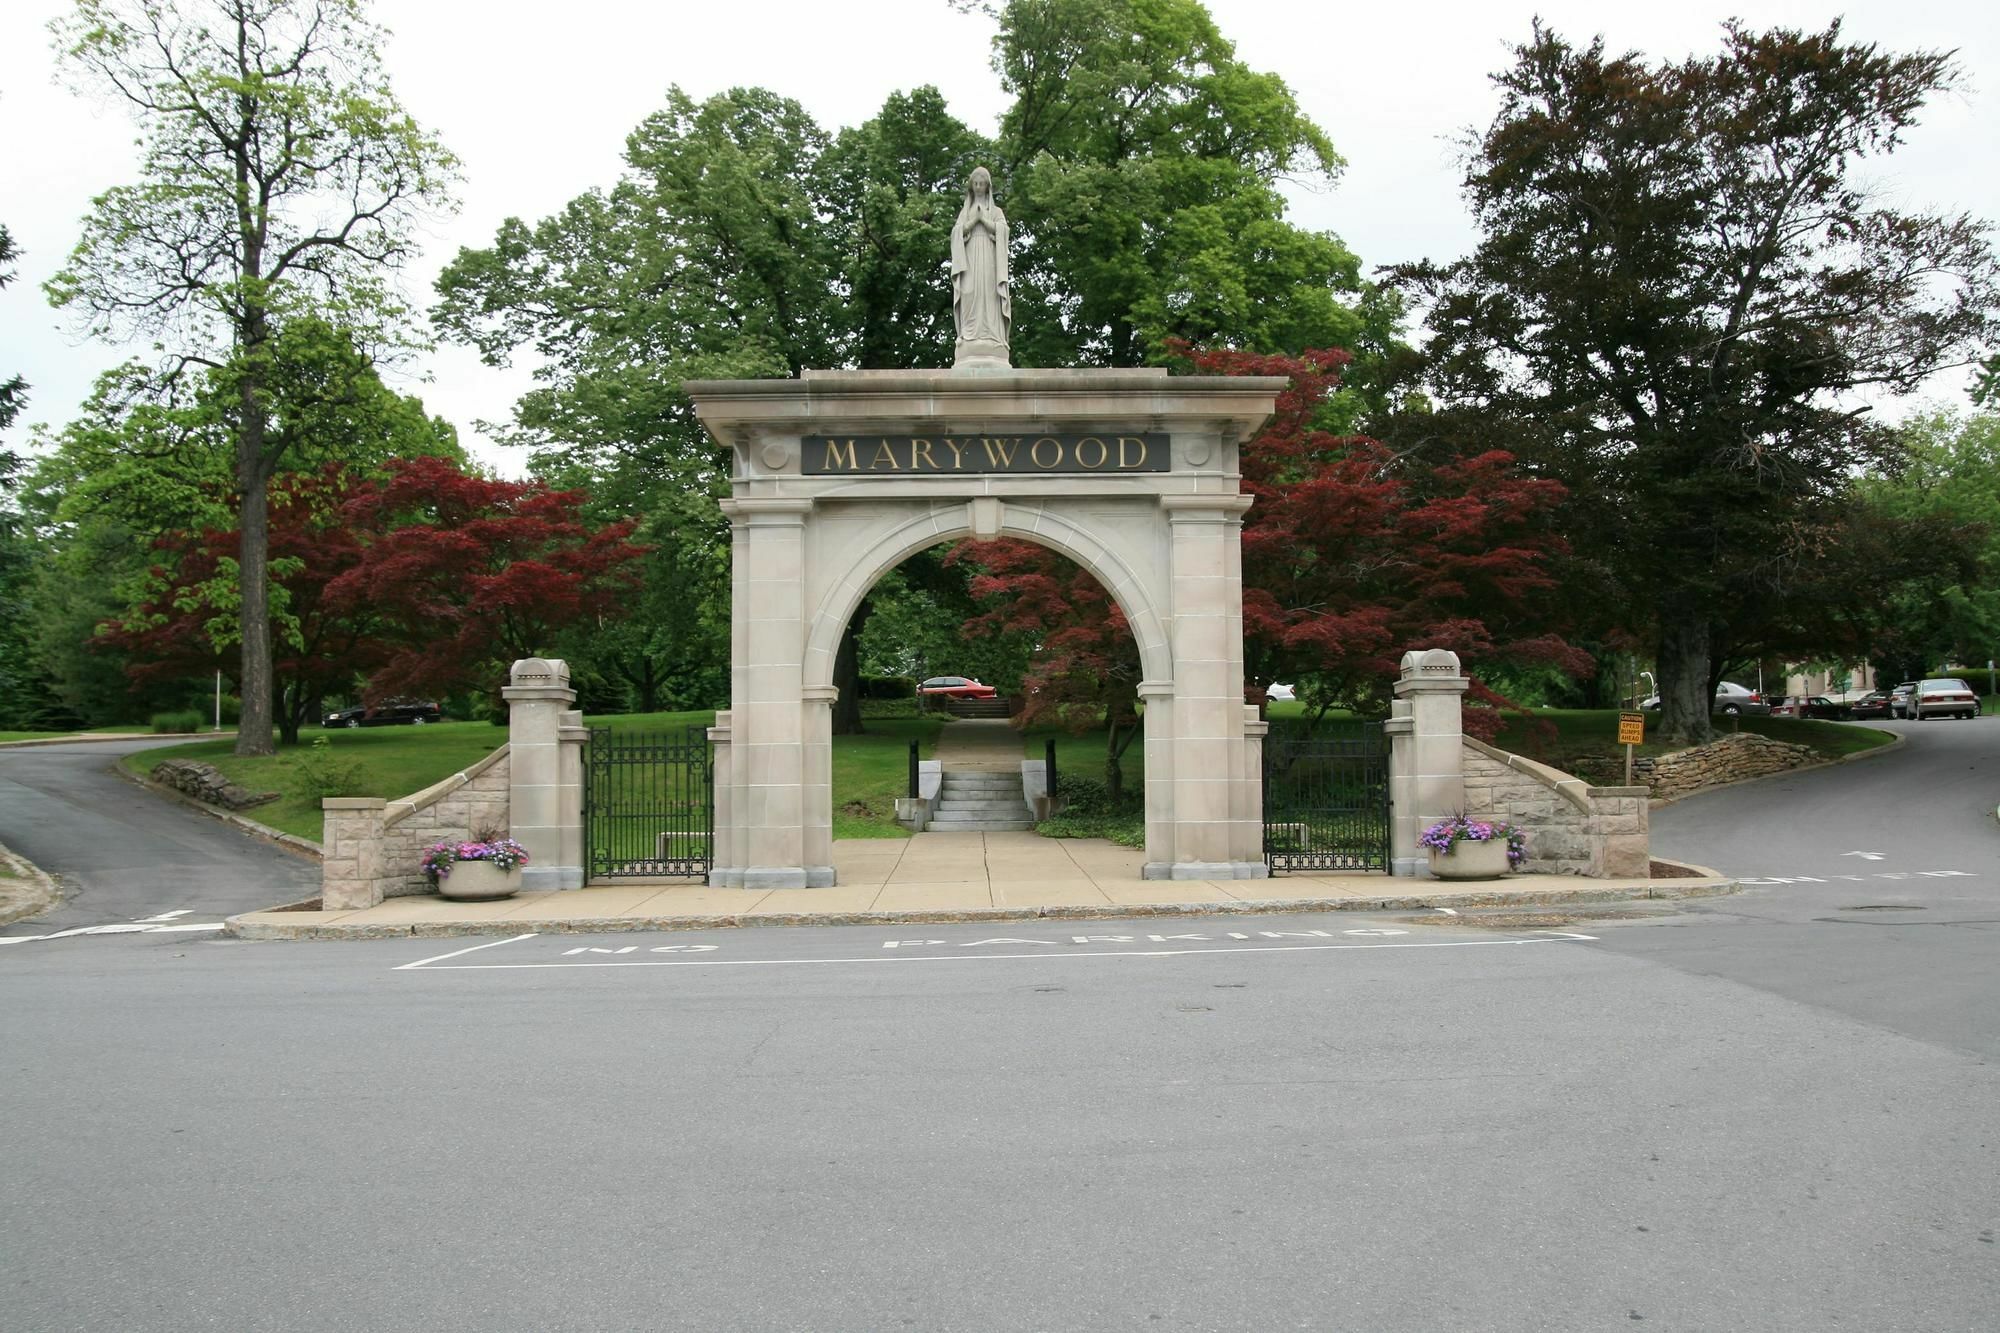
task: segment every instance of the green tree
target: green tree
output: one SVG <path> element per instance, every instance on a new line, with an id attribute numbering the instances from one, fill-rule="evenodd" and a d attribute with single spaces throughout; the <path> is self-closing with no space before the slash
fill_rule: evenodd
<path id="1" fill-rule="evenodd" d="M 1893 151 L 1931 97 L 1954 86 L 1957 72 L 1945 54 L 1894 55 L 1843 40 L 1838 22 L 1819 32 L 1726 30 L 1721 54 L 1659 65 L 1570 44 L 1540 27 L 1496 79 L 1503 106 L 1472 150 L 1465 192 L 1484 234 L 1474 254 L 1451 265 L 1410 265 L 1398 277 L 1431 304 L 1431 385 L 1444 402 L 1527 424 L 1519 452 L 1573 496 L 1564 524 L 1578 550 L 1615 572 L 1626 603 L 1655 619 L 1665 737 L 1706 740 L 1719 645 L 1748 588 L 1782 596 L 1812 537 L 1836 520 L 1855 471 L 1893 463 L 1895 434 L 1856 404 L 1856 391 L 1911 392 L 1939 369 L 1964 364 L 1992 332 L 2000 284 L 1985 225 L 1970 218 L 1901 211 L 1870 198 L 1862 179 L 1872 160 Z"/>
<path id="2" fill-rule="evenodd" d="M 379 62 L 380 33 L 357 0 L 78 0 L 74 14 L 52 25 L 62 64 L 82 87 L 124 102 L 142 127 L 141 180 L 98 195 L 69 263 L 45 287 L 54 304 L 74 311 L 92 336 L 150 335 L 173 356 L 172 370 L 198 365 L 226 371 L 236 398 L 228 417 L 241 541 L 241 755 L 274 752 L 266 494 L 285 453 L 287 435 L 270 429 L 277 329 L 287 319 L 314 312 L 358 333 L 370 346 L 391 346 L 407 338 L 408 314 L 386 284 L 388 273 L 410 256 L 420 211 L 447 207 L 455 162 L 397 103 Z"/>

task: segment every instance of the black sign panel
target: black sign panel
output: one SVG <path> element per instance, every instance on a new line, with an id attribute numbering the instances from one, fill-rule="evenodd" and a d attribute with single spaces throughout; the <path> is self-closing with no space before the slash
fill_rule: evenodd
<path id="1" fill-rule="evenodd" d="M 996 435 L 977 434 L 810 436 L 802 440 L 802 472 L 808 475 L 851 475 L 890 476 L 985 473 L 1108 473 L 1163 472 L 1170 470 L 1170 438 L 1164 433 L 1114 434 L 1022 434 Z"/>

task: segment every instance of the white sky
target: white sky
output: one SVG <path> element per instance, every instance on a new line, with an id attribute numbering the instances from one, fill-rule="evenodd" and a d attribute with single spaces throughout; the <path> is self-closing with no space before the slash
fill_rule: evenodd
<path id="1" fill-rule="evenodd" d="M 625 137 L 676 82 L 697 98 L 737 85 L 762 85 L 801 101 L 828 130 L 867 120 L 891 91 L 934 82 L 962 120 L 990 134 L 1007 100 L 989 66 L 990 21 L 953 11 L 944 0 L 568 0 L 378 0 L 376 14 L 392 31 L 385 59 L 398 96 L 465 162 L 461 213 L 442 220 L 404 285 L 424 308 L 434 276 L 461 245 L 487 245 L 504 217 L 543 218 L 585 189 L 615 180 Z M 1294 221 L 1340 235 L 1368 266 L 1464 254 L 1474 238 L 1458 193 L 1457 134 L 1489 120 L 1496 102 L 1488 78 L 1538 15 L 1575 42 L 1601 31 L 1612 46 L 1662 58 L 1717 50 L 1721 19 L 1734 14 L 1753 26 L 1817 27 L 1845 12 L 1847 36 L 1897 50 L 1956 49 L 1968 90 L 1933 105 L 1903 151 L 1875 168 L 1882 195 L 1905 206 L 2000 214 L 2000 7 L 1948 0 L 1643 4 L 1497 0 L 1363 5 L 1291 0 L 1208 0 L 1211 11 L 1250 66 L 1282 75 L 1350 164 L 1334 189 L 1295 195 Z M 31 423 L 68 420 L 98 373 L 130 352 L 78 340 L 46 305 L 38 286 L 61 264 L 93 193 L 132 178 L 134 128 L 123 111 L 82 100 L 55 85 L 46 23 L 68 7 L 59 0 L 8 0 L 0 6 L 0 216 L 23 253 L 15 282 L 0 294 L 0 375 L 25 374 L 31 399 L 6 442 L 19 449 Z M 505 420 L 527 374 L 492 371 L 462 348 L 440 347 L 405 387 L 458 426 L 476 455 L 509 474 L 521 471 L 519 454 L 486 444 L 473 423 Z M 1959 401 L 1960 381 L 1935 386 L 1936 398 Z"/>

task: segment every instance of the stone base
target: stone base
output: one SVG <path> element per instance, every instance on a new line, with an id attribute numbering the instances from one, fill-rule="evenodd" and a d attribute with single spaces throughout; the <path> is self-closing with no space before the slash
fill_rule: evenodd
<path id="1" fill-rule="evenodd" d="M 800 867 L 760 867 L 747 869 L 711 868 L 707 882 L 710 887 L 756 889 L 831 888 L 838 884 L 835 867 L 828 865 Z"/>
<path id="2" fill-rule="evenodd" d="M 1429 865 L 1427 857 L 1404 857 L 1393 859 L 1390 866 L 1390 874 L 1394 877 L 1429 877 Z"/>
<path id="3" fill-rule="evenodd" d="M 1148 880 L 1228 880 L 1269 878 L 1268 864 L 1260 860 L 1252 862 L 1221 862 L 1145 863 L 1142 869 L 1142 878 Z"/>
<path id="4" fill-rule="evenodd" d="M 584 887 L 584 871 L 582 867 L 560 866 L 530 866 L 522 868 L 522 886 L 524 890 L 541 891 L 578 890 Z"/>

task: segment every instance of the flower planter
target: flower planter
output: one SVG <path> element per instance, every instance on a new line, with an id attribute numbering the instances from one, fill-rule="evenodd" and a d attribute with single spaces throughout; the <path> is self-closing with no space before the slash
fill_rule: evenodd
<path id="1" fill-rule="evenodd" d="M 470 860 L 454 862 L 449 873 L 438 880 L 437 891 L 444 898 L 456 901 L 485 901 L 506 898 L 519 891 L 522 877 L 520 866 L 504 870 L 489 862 Z"/>
<path id="2" fill-rule="evenodd" d="M 1432 875 L 1444 880 L 1479 880 L 1502 878 L 1511 871 L 1506 837 L 1499 837 L 1483 841 L 1462 838 L 1454 842 L 1449 852 L 1429 851 L 1429 862 Z"/>

